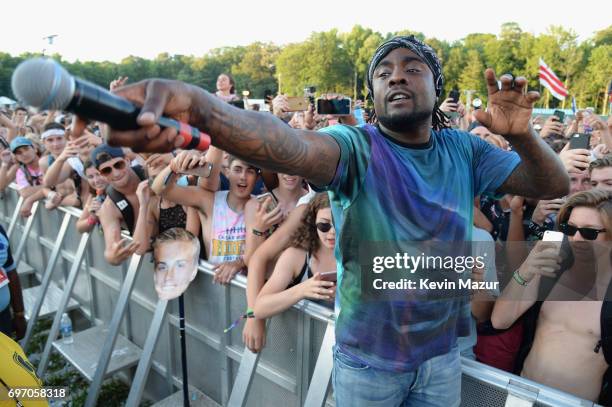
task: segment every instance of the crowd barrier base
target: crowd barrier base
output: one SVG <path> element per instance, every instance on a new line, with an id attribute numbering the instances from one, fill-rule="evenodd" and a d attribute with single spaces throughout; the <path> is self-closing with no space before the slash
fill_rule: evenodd
<path id="1" fill-rule="evenodd" d="M 103 241 L 98 230 L 80 235 L 71 226 L 82 212 L 73 208 L 59 208 L 52 213 L 40 205 L 33 206 L 31 216 L 24 221 L 18 215 L 23 202 L 13 187 L 0 196 L 0 222 L 7 226 L 20 266 L 25 270 L 29 265 L 41 285 L 23 290 L 28 324 L 24 345 L 31 341 L 34 324 L 42 317 L 53 316 L 53 321 L 37 369 L 38 376 L 44 377 L 51 351 L 56 350 L 90 382 L 85 406 L 105 405 L 98 397 L 104 379 L 118 372 L 131 387 L 125 406 L 137 407 L 144 398 L 157 402 L 155 406 L 182 406 L 180 360 L 176 345 L 179 321 L 172 302 L 158 300 L 152 285 L 152 265 L 137 254 L 131 257 L 126 269 L 109 266 L 101 254 Z M 211 264 L 200 262 L 200 276 L 184 296 L 188 307 L 186 329 L 190 375 L 190 405 L 196 406 L 304 406 L 313 407 L 334 406 L 331 376 L 333 363 L 334 323 L 333 311 L 316 303 L 301 301 L 290 310 L 268 321 L 266 349 L 256 355 L 242 345 L 240 328 L 225 334 L 221 333 L 246 307 L 244 275 L 235 277 L 229 286 L 211 285 L 213 272 Z M 462 357 L 462 407 L 543 407 L 596 406 L 594 403 Z M 71 310 L 86 316 L 92 327 L 75 333 L 73 344 L 66 344 L 58 337 L 61 315 Z"/>
<path id="2" fill-rule="evenodd" d="M 190 400 L 189 398 L 190 407 L 219 407 L 220 405 L 197 389 L 192 386 L 189 386 L 189 390 Z M 183 405 L 183 391 L 181 390 L 162 400 L 152 405 L 152 407 L 175 407 Z"/>

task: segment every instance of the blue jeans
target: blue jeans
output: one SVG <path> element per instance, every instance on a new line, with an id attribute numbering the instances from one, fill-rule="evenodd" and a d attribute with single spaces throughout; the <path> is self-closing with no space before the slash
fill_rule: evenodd
<path id="1" fill-rule="evenodd" d="M 421 364 L 416 371 L 401 373 L 391 372 L 375 369 L 341 352 L 337 346 L 334 347 L 334 365 L 332 377 L 336 406 L 341 407 L 350 407 L 435 406 L 446 407 L 459 406 L 461 394 L 461 367 L 458 346 L 455 345 L 448 353 L 430 359 Z"/>

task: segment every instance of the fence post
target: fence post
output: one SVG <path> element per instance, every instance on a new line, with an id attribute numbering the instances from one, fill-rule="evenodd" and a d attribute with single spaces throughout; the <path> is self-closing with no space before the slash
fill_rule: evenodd
<path id="1" fill-rule="evenodd" d="M 84 233 L 81 238 L 75 256 L 72 266 L 65 284 L 62 297 L 52 324 L 37 371 L 38 377 L 42 378 L 46 370 L 52 348 L 52 345 L 59 331 L 62 315 L 66 309 L 70 299 L 71 294 L 75 284 L 83 257 L 89 241 L 90 235 L 89 233 Z"/>
<path id="2" fill-rule="evenodd" d="M 52 275 L 59 256 L 60 255 L 65 236 L 70 222 L 71 215 L 67 212 L 63 218 L 57 239 L 52 251 L 48 264 L 43 274 L 38 297 L 32 310 L 31 310 L 25 337 L 22 342 L 22 347 L 25 349 L 31 337 L 44 301 L 47 290 L 50 284 Z"/>

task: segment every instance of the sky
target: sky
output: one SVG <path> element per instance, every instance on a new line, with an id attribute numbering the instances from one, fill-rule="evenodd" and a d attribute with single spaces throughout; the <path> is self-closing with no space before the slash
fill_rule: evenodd
<path id="1" fill-rule="evenodd" d="M 415 2 L 411 1 L 335 1 L 331 0 L 285 1 L 272 0 L 262 1 L 189 1 L 181 0 L 144 2 L 139 0 L 70 1 L 64 0 L 19 2 L 8 0 L 2 4 L 2 23 L 0 27 L 0 51 L 16 55 L 25 52 L 59 53 L 67 60 L 119 61 L 130 55 L 153 58 L 160 53 L 191 55 L 202 55 L 212 49 L 225 46 L 246 45 L 256 41 L 271 42 L 281 45 L 305 40 L 313 32 L 326 31 L 336 27 L 340 32 L 348 32 L 356 24 L 384 33 L 406 29 L 422 32 L 428 37 L 454 41 L 476 32 L 498 34 L 502 23 L 512 21 L 519 23 L 523 30 L 537 35 L 553 24 L 573 29 L 582 41 L 592 36 L 594 32 L 611 25 L 612 3 L 599 0 L 582 0 L 578 2 L 527 0 L 502 1 L 486 0 L 443 0 Z M 51 46 L 42 38 L 50 35 L 58 35 Z"/>

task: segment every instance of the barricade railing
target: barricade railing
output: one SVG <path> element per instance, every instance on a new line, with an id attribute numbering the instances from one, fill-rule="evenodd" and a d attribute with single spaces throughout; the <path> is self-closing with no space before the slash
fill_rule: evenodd
<path id="1" fill-rule="evenodd" d="M 246 277 L 239 275 L 206 303 L 194 303 L 211 307 L 214 311 L 200 310 L 209 326 L 203 327 L 189 323 L 191 315 L 187 315 L 187 334 L 190 341 L 191 366 L 209 380 L 201 382 L 199 387 L 219 404 L 231 406 L 258 405 L 275 405 L 273 399 L 285 405 L 321 406 L 334 403 L 329 396 L 333 360 L 334 326 L 333 310 L 310 301 L 300 301 L 289 311 L 267 321 L 268 344 L 262 353 L 254 354 L 242 345 L 239 332 L 221 333 L 234 317 L 246 309 Z M 126 330 L 131 341 L 133 334 L 147 333 L 135 342 L 143 344 L 135 374 L 127 379 L 132 383 L 126 406 L 139 406 L 152 372 L 158 373 L 154 383 L 165 380 L 170 390 L 181 385 L 181 379 L 173 375 L 177 354 L 174 350 L 172 328 L 178 326 L 178 317 L 168 313 L 169 301 L 157 300 L 151 286 L 148 296 L 134 290 L 139 274 L 144 274 L 142 256 L 133 255 L 123 281 L 118 283 L 104 265 L 89 264 L 87 277 L 119 293 L 111 315 L 94 315 L 94 308 L 103 308 L 104 302 L 95 296 L 96 288 L 91 290 L 90 320 L 102 324 L 108 323 L 103 342 L 91 374 L 86 407 L 95 405 L 110 362 L 114 355 L 115 344 L 120 335 L 124 314 L 128 314 Z M 462 359 L 462 405 L 508 406 L 512 405 L 545 406 L 593 406 L 593 403 L 474 361 Z M 63 217 L 59 228 L 50 245 L 51 254 L 40 276 L 40 293 L 31 311 L 24 344 L 29 342 L 48 287 L 59 258 L 69 261 L 71 266 L 63 284 L 63 292 L 38 367 L 38 373 L 41 377 L 46 369 L 52 348 L 56 347 L 62 313 L 67 309 L 87 249 L 91 249 L 91 237 L 99 234 L 94 231 L 80 235 L 75 253 L 64 253 L 64 244 L 72 218 L 78 219 L 82 212 L 78 209 L 60 207 Z M 11 209 L 5 193 L 1 222 L 10 224 L 9 230 L 12 235 L 19 229 L 19 257 L 28 255 L 28 241 L 35 246 L 45 240 L 40 231 L 33 237 L 35 214 L 48 211 L 33 206 L 31 217 L 20 228 L 19 211 L 24 199 L 19 198 Z M 212 264 L 200 261 L 199 272 L 209 277 L 214 275 Z M 167 345 L 159 350 L 158 343 L 164 329 L 168 330 Z M 142 310 L 152 315 L 152 321 L 139 329 L 134 329 L 130 324 L 143 325 L 147 319 Z M 193 284 L 186 294 L 200 300 L 204 293 L 195 294 Z M 289 351 L 270 353 L 273 347 L 286 347 Z M 202 353 L 203 349 L 202 344 L 218 352 Z M 155 357 L 156 348 L 160 353 L 167 352 L 166 358 Z M 294 403 L 287 399 L 287 392 L 294 395 Z M 288 356 L 292 354 L 298 359 L 294 365 Z M 92 250 L 90 254 L 100 256 L 101 250 Z M 139 312 L 136 318 L 128 318 L 131 312 Z M 154 393 L 160 386 L 150 386 L 149 390 Z M 215 380 L 215 367 L 221 377 Z M 215 353 L 220 354 L 221 360 L 212 357 Z M 294 376 L 289 371 L 288 364 L 294 369 Z M 36 259 L 29 259 L 29 263 L 37 263 Z M 79 307 L 86 313 L 83 302 Z M 202 358 L 203 369 L 197 358 Z M 69 360 L 77 366 L 79 361 Z M 152 287 L 152 277 L 147 278 Z M 258 386 L 252 387 L 258 379 Z M 99 238 L 95 243 L 102 244 Z"/>

